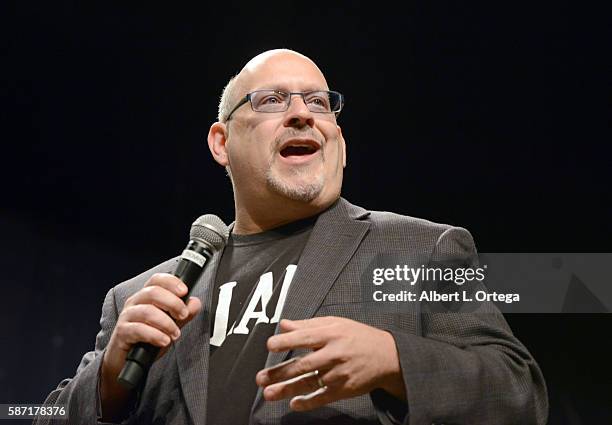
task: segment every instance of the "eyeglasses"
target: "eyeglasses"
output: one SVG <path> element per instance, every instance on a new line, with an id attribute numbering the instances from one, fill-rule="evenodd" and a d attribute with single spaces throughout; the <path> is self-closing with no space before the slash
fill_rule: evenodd
<path id="1" fill-rule="evenodd" d="M 253 111 L 267 113 L 283 112 L 288 110 L 291 102 L 292 95 L 296 95 L 301 96 L 308 109 L 312 112 L 319 113 L 333 113 L 337 116 L 342 109 L 344 103 L 344 99 L 343 95 L 335 91 L 321 91 L 293 92 L 289 93 L 276 90 L 258 90 L 247 94 L 231 111 L 228 115 L 225 121 L 229 121 L 233 113 L 240 107 L 249 101 Z"/>

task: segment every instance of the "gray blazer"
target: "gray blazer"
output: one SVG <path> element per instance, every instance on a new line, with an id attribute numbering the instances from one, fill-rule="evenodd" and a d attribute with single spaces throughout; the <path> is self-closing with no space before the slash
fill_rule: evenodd
<path id="1" fill-rule="evenodd" d="M 408 414 L 392 409 L 392 400 L 383 393 L 370 394 L 336 402 L 310 412 L 291 412 L 287 401 L 265 402 L 259 390 L 252 407 L 251 424 L 360 424 L 401 423 L 413 425 L 430 423 L 488 425 L 546 423 L 548 406 L 546 387 L 540 370 L 528 351 L 513 335 L 503 317 L 492 304 L 483 304 L 477 312 L 456 314 L 442 313 L 426 313 L 420 310 L 388 312 L 368 308 L 361 282 L 365 271 L 381 253 L 434 260 L 450 255 L 474 261 L 475 249 L 471 235 L 464 229 L 386 212 L 367 211 L 340 198 L 332 207 L 319 216 L 300 259 L 282 314 L 283 319 L 304 319 L 319 316 L 342 316 L 388 330 L 395 338 L 406 388 Z M 139 402 L 126 422 L 142 424 L 206 424 L 207 376 L 209 364 L 209 321 L 214 277 L 221 255 L 217 253 L 191 293 L 203 301 L 204 311 L 182 329 L 182 336 L 151 369 Z M 67 404 L 70 424 L 95 424 L 99 413 L 98 377 L 102 356 L 126 299 L 141 288 L 149 277 L 156 272 L 172 272 L 177 261 L 177 257 L 112 288 L 105 298 L 94 351 L 85 354 L 73 378 L 63 380 L 46 400 L 46 404 Z M 299 350 L 291 353 L 269 353 L 266 367 L 303 353 Z M 49 423 L 39 418 L 38 423 Z"/>

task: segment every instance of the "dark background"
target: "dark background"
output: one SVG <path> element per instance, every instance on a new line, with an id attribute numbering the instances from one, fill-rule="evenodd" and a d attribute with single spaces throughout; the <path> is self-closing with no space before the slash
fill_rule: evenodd
<path id="1" fill-rule="evenodd" d="M 191 222 L 203 213 L 216 213 L 229 223 L 233 216 L 231 187 L 221 168 L 211 158 L 204 139 L 215 118 L 218 98 L 225 83 L 251 57 L 269 48 L 288 47 L 312 57 L 324 71 L 331 87 L 346 94 L 347 104 L 339 119 L 347 142 L 348 159 L 343 196 L 369 209 L 387 210 L 466 227 L 473 233 L 480 252 L 612 252 L 610 114 L 610 33 L 606 10 L 557 2 L 412 2 L 404 6 L 381 2 L 299 2 L 295 1 L 190 6 L 141 2 L 85 4 L 74 2 L 15 2 L 3 13 L 1 138 L 2 152 L 0 212 L 2 305 L 0 343 L 0 402 L 40 403 L 62 378 L 72 376 L 82 354 L 93 347 L 103 297 L 110 287 L 178 253 L 184 247 Z M 547 379 L 551 404 L 551 424 L 609 423 L 611 419 L 611 315 L 530 315 L 507 317 L 514 330 L 538 360 Z"/>

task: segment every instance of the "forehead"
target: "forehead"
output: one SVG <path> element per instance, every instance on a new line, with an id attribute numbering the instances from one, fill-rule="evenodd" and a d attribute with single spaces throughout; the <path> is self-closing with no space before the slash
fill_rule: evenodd
<path id="1" fill-rule="evenodd" d="M 290 91 L 327 90 L 328 88 L 327 83 L 322 73 L 316 65 L 306 57 L 290 54 L 279 54 L 259 60 L 255 60 L 250 62 L 245 66 L 242 85 L 246 92 L 264 88 L 281 89 Z"/>

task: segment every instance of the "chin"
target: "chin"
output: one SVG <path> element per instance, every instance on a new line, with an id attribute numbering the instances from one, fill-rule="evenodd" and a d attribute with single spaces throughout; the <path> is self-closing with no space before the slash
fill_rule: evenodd
<path id="1" fill-rule="evenodd" d="M 311 202 L 319 196 L 323 190 L 324 184 L 324 180 L 323 176 L 318 176 L 314 178 L 304 179 L 295 178 L 289 179 L 281 179 L 270 172 L 267 179 L 268 187 L 274 192 L 294 201 L 307 202 Z"/>

